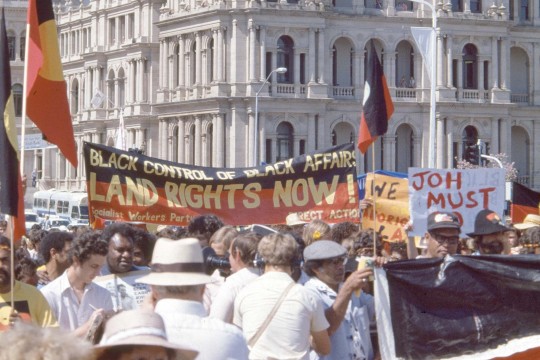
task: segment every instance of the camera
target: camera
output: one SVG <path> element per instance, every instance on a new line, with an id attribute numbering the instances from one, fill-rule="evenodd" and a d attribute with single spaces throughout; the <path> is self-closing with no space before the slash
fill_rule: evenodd
<path id="1" fill-rule="evenodd" d="M 217 269 L 224 275 L 230 273 L 231 266 L 228 257 L 222 257 L 217 255 L 214 250 L 210 247 L 204 247 L 202 250 L 203 254 L 203 258 L 205 266 L 205 272 L 210 275 Z"/>

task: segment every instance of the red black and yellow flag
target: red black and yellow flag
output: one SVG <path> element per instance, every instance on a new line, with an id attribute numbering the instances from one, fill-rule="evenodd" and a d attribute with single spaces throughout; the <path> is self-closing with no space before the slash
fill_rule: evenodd
<path id="1" fill-rule="evenodd" d="M 394 112 L 394 108 L 382 67 L 372 41 L 371 42 L 371 48 L 368 55 L 367 73 L 365 83 L 363 103 L 363 109 L 360 122 L 360 126 L 358 138 L 358 148 L 364 155 L 371 144 L 380 136 L 386 134 L 388 127 L 388 122 Z"/>
<path id="2" fill-rule="evenodd" d="M 511 216 L 513 223 L 522 223 L 527 214 L 540 214 L 540 193 L 533 190 L 524 185 L 520 184 L 516 182 L 512 182 L 512 193 Z"/>
<path id="3" fill-rule="evenodd" d="M 42 132 L 47 141 L 57 145 L 59 149 L 73 166 L 77 167 L 77 153 L 68 101 L 65 81 L 63 77 L 57 34 L 56 23 L 54 17 L 51 0 L 30 0 L 28 8 L 28 23 L 30 27 L 30 31 L 27 66 L 28 77 L 27 90 L 27 115 Z"/>
<path id="4" fill-rule="evenodd" d="M 0 130 L 0 161 L 2 165 L 0 172 L 0 212 L 12 216 L 15 220 L 13 224 L 14 236 L 14 240 L 20 239 L 25 232 L 24 203 L 22 185 L 22 181 L 19 170 L 19 157 L 13 98 L 11 88 L 11 76 L 8 45 L 4 14 L 4 9 L 2 8 L 0 23 L 0 110 L 1 117 Z"/>

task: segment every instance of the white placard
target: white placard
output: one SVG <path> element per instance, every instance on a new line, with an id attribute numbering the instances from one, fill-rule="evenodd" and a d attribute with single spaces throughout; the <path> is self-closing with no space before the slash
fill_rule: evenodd
<path id="1" fill-rule="evenodd" d="M 473 231 L 476 214 L 483 209 L 488 209 L 496 211 L 502 219 L 505 203 L 505 170 L 500 168 L 456 169 L 409 168 L 408 173 L 410 215 L 413 225 L 413 229 L 409 236 L 423 236 L 427 229 L 427 218 L 429 214 L 435 211 L 451 212 L 457 215 L 462 225 L 462 236 Z"/>

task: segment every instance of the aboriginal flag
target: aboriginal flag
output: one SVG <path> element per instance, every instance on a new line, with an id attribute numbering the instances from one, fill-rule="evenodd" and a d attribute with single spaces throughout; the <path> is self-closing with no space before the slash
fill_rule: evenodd
<path id="1" fill-rule="evenodd" d="M 0 124 L 0 160 L 2 164 L 2 169 L 0 172 L 0 212 L 14 217 L 14 239 L 19 239 L 25 232 L 24 203 L 22 185 L 22 181 L 19 170 L 19 157 L 15 118 L 14 103 L 11 88 L 11 76 L 7 35 L 6 31 L 4 15 L 4 9 L 2 8 L 0 24 L 0 111 L 2 120 Z"/>
<path id="2" fill-rule="evenodd" d="M 513 223 L 522 223 L 527 214 L 540 214 L 540 192 L 537 192 L 523 185 L 513 181 L 512 186 L 512 193 L 511 216 Z"/>
<path id="3" fill-rule="evenodd" d="M 538 305 L 540 298 L 538 275 L 540 268 L 539 256 L 520 255 L 448 256 L 444 258 L 421 259 L 391 262 L 375 270 L 376 318 L 381 355 L 383 359 L 441 359 L 484 360 L 497 358 L 512 359 L 538 359 L 540 339 L 540 309 Z"/>
<path id="4" fill-rule="evenodd" d="M 27 115 L 42 132 L 45 139 L 56 145 L 73 166 L 77 167 L 77 153 L 67 96 L 66 85 L 63 76 L 58 43 L 56 25 L 51 0 L 30 0 L 28 8 L 28 20 L 30 31 L 27 66 L 28 77 L 27 90 Z"/>
<path id="5" fill-rule="evenodd" d="M 367 74 L 365 83 L 363 103 L 363 109 L 360 122 L 360 126 L 358 138 L 358 147 L 362 154 L 365 154 L 370 145 L 376 140 L 378 136 L 384 135 L 387 131 L 388 126 L 388 122 L 394 111 L 394 108 L 382 67 L 372 41 L 371 48 L 368 55 Z"/>

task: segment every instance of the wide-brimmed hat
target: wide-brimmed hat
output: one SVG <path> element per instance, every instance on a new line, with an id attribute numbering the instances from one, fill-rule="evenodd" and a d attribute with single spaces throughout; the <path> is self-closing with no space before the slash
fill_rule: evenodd
<path id="1" fill-rule="evenodd" d="M 298 213 L 290 213 L 286 218 L 286 225 L 291 226 L 299 225 L 303 225 L 307 224 L 307 222 L 300 219 Z"/>
<path id="2" fill-rule="evenodd" d="M 211 277 L 205 273 L 205 268 L 202 250 L 198 240 L 194 238 L 189 238 L 178 240 L 174 240 L 166 238 L 159 238 L 156 243 L 153 253 L 151 264 L 151 273 L 138 279 L 137 282 L 151 285 L 166 286 L 182 286 L 199 285 L 209 283 L 213 281 Z"/>
<path id="3" fill-rule="evenodd" d="M 471 237 L 491 234 L 509 231 L 507 230 L 511 230 L 503 224 L 501 219 L 497 213 L 493 211 L 488 209 L 484 209 L 479 212 L 476 217 L 474 227 L 474 232 L 466 234 Z"/>
<path id="4" fill-rule="evenodd" d="M 540 215 L 531 214 L 527 214 L 523 222 L 521 223 L 514 224 L 514 227 L 520 230 L 525 230 L 533 227 L 540 226 Z"/>
<path id="5" fill-rule="evenodd" d="M 176 353 L 175 359 L 193 359 L 198 355 L 197 351 L 193 350 L 190 346 L 179 343 L 168 342 L 164 322 L 160 315 L 151 311 L 139 310 L 130 310 L 119 313 L 108 320 L 105 326 L 105 330 L 100 344 L 95 347 L 95 353 L 97 358 L 109 349 L 122 346 L 160 346 L 172 350 Z"/>

